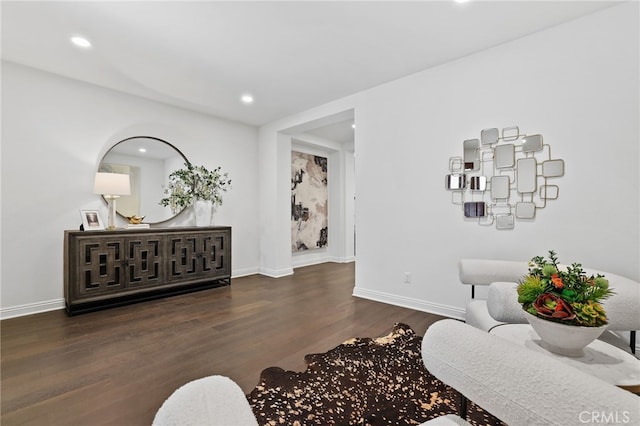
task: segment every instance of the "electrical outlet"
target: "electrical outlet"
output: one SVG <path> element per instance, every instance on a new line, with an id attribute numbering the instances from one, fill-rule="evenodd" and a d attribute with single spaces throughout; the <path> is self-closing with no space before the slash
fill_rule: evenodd
<path id="1" fill-rule="evenodd" d="M 405 278 L 404 283 L 408 283 L 407 284 L 411 283 L 411 280 L 412 276 L 411 272 L 405 272 Z"/>

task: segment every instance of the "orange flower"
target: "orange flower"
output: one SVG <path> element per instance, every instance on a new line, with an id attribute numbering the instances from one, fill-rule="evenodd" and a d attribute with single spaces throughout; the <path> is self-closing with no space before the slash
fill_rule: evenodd
<path id="1" fill-rule="evenodd" d="M 561 278 L 560 278 L 558 274 L 553 274 L 551 278 L 551 280 L 554 286 L 558 289 L 562 289 L 564 286 L 564 285 Z"/>

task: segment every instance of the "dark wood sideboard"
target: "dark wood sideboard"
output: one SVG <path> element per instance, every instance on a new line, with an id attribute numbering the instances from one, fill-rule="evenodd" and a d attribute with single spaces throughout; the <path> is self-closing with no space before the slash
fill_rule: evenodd
<path id="1" fill-rule="evenodd" d="M 127 229 L 112 231 L 64 231 L 64 287 L 66 312 L 71 315 L 172 295 L 230 284 L 231 274 L 231 227 L 177 227 L 173 228 Z"/>

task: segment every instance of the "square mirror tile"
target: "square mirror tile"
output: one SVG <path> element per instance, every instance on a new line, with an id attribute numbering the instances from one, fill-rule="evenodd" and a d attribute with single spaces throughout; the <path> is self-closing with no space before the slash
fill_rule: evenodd
<path id="1" fill-rule="evenodd" d="M 535 135 L 526 136 L 522 141 L 522 148 L 523 152 L 532 152 L 539 151 L 543 149 L 543 139 L 542 135 L 539 134 Z"/>
<path id="2" fill-rule="evenodd" d="M 510 182 L 508 176 L 493 176 L 490 181 L 491 185 L 491 198 L 495 200 L 498 199 L 508 199 L 510 191 Z"/>
<path id="3" fill-rule="evenodd" d="M 486 190 L 486 186 L 487 180 L 485 176 L 473 176 L 469 178 L 470 188 L 473 191 L 482 191 Z"/>
<path id="4" fill-rule="evenodd" d="M 466 186 L 466 175 L 462 174 L 449 174 L 451 175 L 446 175 L 445 180 L 445 185 L 446 189 L 453 190 L 463 190 Z"/>
<path id="5" fill-rule="evenodd" d="M 559 177 L 564 175 L 564 161 L 561 159 L 556 159 L 554 160 L 547 160 L 542 163 L 542 175 L 545 177 Z"/>
<path id="6" fill-rule="evenodd" d="M 464 202 L 464 216 L 469 218 L 476 217 L 482 217 L 486 216 L 486 202 Z"/>
<path id="7" fill-rule="evenodd" d="M 485 129 L 481 131 L 481 142 L 483 145 L 494 144 L 498 142 L 499 136 L 499 130 L 496 128 L 491 128 L 489 129 Z"/>
<path id="8" fill-rule="evenodd" d="M 495 216 L 496 222 L 496 228 L 499 229 L 513 229 L 515 224 L 515 219 L 513 215 L 511 214 L 499 214 Z"/>
<path id="9" fill-rule="evenodd" d="M 533 219 L 535 216 L 535 209 L 536 211 L 535 203 L 529 202 L 518 202 L 516 205 L 516 217 L 524 219 Z"/>
<path id="10" fill-rule="evenodd" d="M 494 153 L 495 163 L 495 167 L 499 169 L 504 168 L 513 168 L 515 164 L 515 146 L 512 144 L 506 144 L 502 145 L 495 146 Z"/>

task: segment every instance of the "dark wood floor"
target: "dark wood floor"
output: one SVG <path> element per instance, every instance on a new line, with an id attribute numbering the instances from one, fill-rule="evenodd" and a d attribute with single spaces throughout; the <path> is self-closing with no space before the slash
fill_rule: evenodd
<path id="1" fill-rule="evenodd" d="M 421 335 L 431 323 L 442 317 L 352 297 L 354 282 L 354 264 L 336 264 L 330 263 L 296 269 L 294 276 L 277 279 L 256 275 L 233 280 L 230 286 L 71 317 L 57 311 L 1 321 L 1 421 L 3 426 L 18 425 L 149 425 L 162 402 L 178 387 L 197 378 L 216 374 L 230 376 L 247 394 L 257 384 L 260 372 L 271 365 L 294 371 L 305 370 L 304 354 L 324 352 L 352 337 L 374 337 L 387 334 L 395 322 L 405 322 Z"/>

